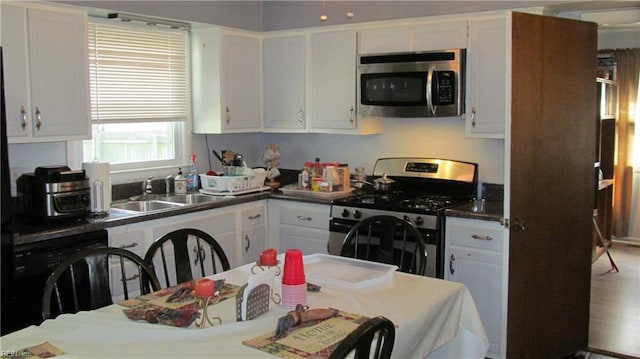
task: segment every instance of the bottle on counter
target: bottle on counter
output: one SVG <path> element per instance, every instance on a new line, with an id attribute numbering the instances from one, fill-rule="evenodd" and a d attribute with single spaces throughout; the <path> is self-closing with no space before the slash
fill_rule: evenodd
<path id="1" fill-rule="evenodd" d="M 189 192 L 198 191 L 199 187 L 199 179 L 196 164 L 196 155 L 192 153 L 191 158 L 191 167 L 190 171 L 187 175 L 186 178 L 187 188 L 187 192 Z"/>
<path id="2" fill-rule="evenodd" d="M 187 192 L 187 182 L 181 170 L 181 168 L 180 167 L 178 173 L 174 179 L 174 188 L 175 194 L 180 195 L 186 194 Z"/>
<path id="3" fill-rule="evenodd" d="M 323 176 L 323 166 L 321 162 L 319 157 L 317 157 L 316 156 L 315 161 L 313 168 L 313 178 L 322 178 Z"/>
<path id="4" fill-rule="evenodd" d="M 298 182 L 298 187 L 303 189 L 307 189 L 310 187 L 309 182 L 309 172 L 306 167 L 305 167 L 299 175 Z"/>

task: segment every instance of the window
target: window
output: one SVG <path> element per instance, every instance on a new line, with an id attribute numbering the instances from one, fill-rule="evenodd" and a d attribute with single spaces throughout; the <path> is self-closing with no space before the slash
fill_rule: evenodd
<path id="1" fill-rule="evenodd" d="M 92 129 L 92 140 L 83 141 L 83 162 L 95 160 L 110 162 L 112 171 L 126 171 L 179 166 L 185 163 L 188 142 L 190 111 L 189 105 L 188 54 L 189 35 L 186 30 L 111 20 L 98 19 L 89 21 L 89 54 L 90 98 Z"/>

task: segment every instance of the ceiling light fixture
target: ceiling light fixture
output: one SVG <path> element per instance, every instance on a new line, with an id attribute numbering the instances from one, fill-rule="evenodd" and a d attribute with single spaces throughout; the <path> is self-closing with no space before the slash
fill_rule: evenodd
<path id="1" fill-rule="evenodd" d="M 175 29 L 183 29 L 189 31 L 191 26 L 190 23 L 171 20 L 150 17 L 131 14 L 125 13 L 109 13 L 107 16 L 108 19 L 116 19 L 120 20 L 124 22 L 136 22 L 145 23 L 148 25 L 155 25 L 166 26 Z"/>
<path id="2" fill-rule="evenodd" d="M 326 11 L 326 9 L 325 0 L 322 0 L 322 12 L 320 18 L 321 21 L 326 21 L 328 18 L 325 11 Z"/>

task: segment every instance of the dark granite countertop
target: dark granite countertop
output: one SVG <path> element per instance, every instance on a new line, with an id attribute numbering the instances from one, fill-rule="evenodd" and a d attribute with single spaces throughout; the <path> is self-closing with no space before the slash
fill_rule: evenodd
<path id="1" fill-rule="evenodd" d="M 196 204 L 150 213 L 134 213 L 115 210 L 111 210 L 107 216 L 96 218 L 89 218 L 77 221 L 56 223 L 47 225 L 17 225 L 14 234 L 14 245 L 25 245 L 71 235 L 100 230 L 113 227 L 184 214 L 224 207 L 270 198 L 310 203 L 330 204 L 331 200 L 289 195 L 285 195 L 281 192 L 276 190 L 235 196 L 223 197 L 218 201 Z"/>
<path id="2" fill-rule="evenodd" d="M 450 208 L 445 211 L 445 215 L 448 217 L 455 217 L 503 222 L 503 201 L 493 200 L 485 200 L 483 209 L 479 202 L 472 201 Z"/>

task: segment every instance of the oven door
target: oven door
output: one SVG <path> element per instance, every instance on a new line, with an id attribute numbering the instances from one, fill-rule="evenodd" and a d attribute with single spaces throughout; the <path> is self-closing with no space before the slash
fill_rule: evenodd
<path id="1" fill-rule="evenodd" d="M 348 232 L 358 221 L 338 218 L 332 218 L 330 221 L 330 230 L 328 248 L 328 253 L 335 255 L 340 255 L 343 241 Z M 436 232 L 420 229 L 419 232 L 423 235 L 423 239 L 425 242 L 425 249 L 427 253 L 427 264 L 424 275 L 429 277 L 442 278 L 442 275 L 438 276 L 438 272 L 436 269 L 440 265 L 441 259 L 439 258 L 438 243 L 438 237 Z"/>

